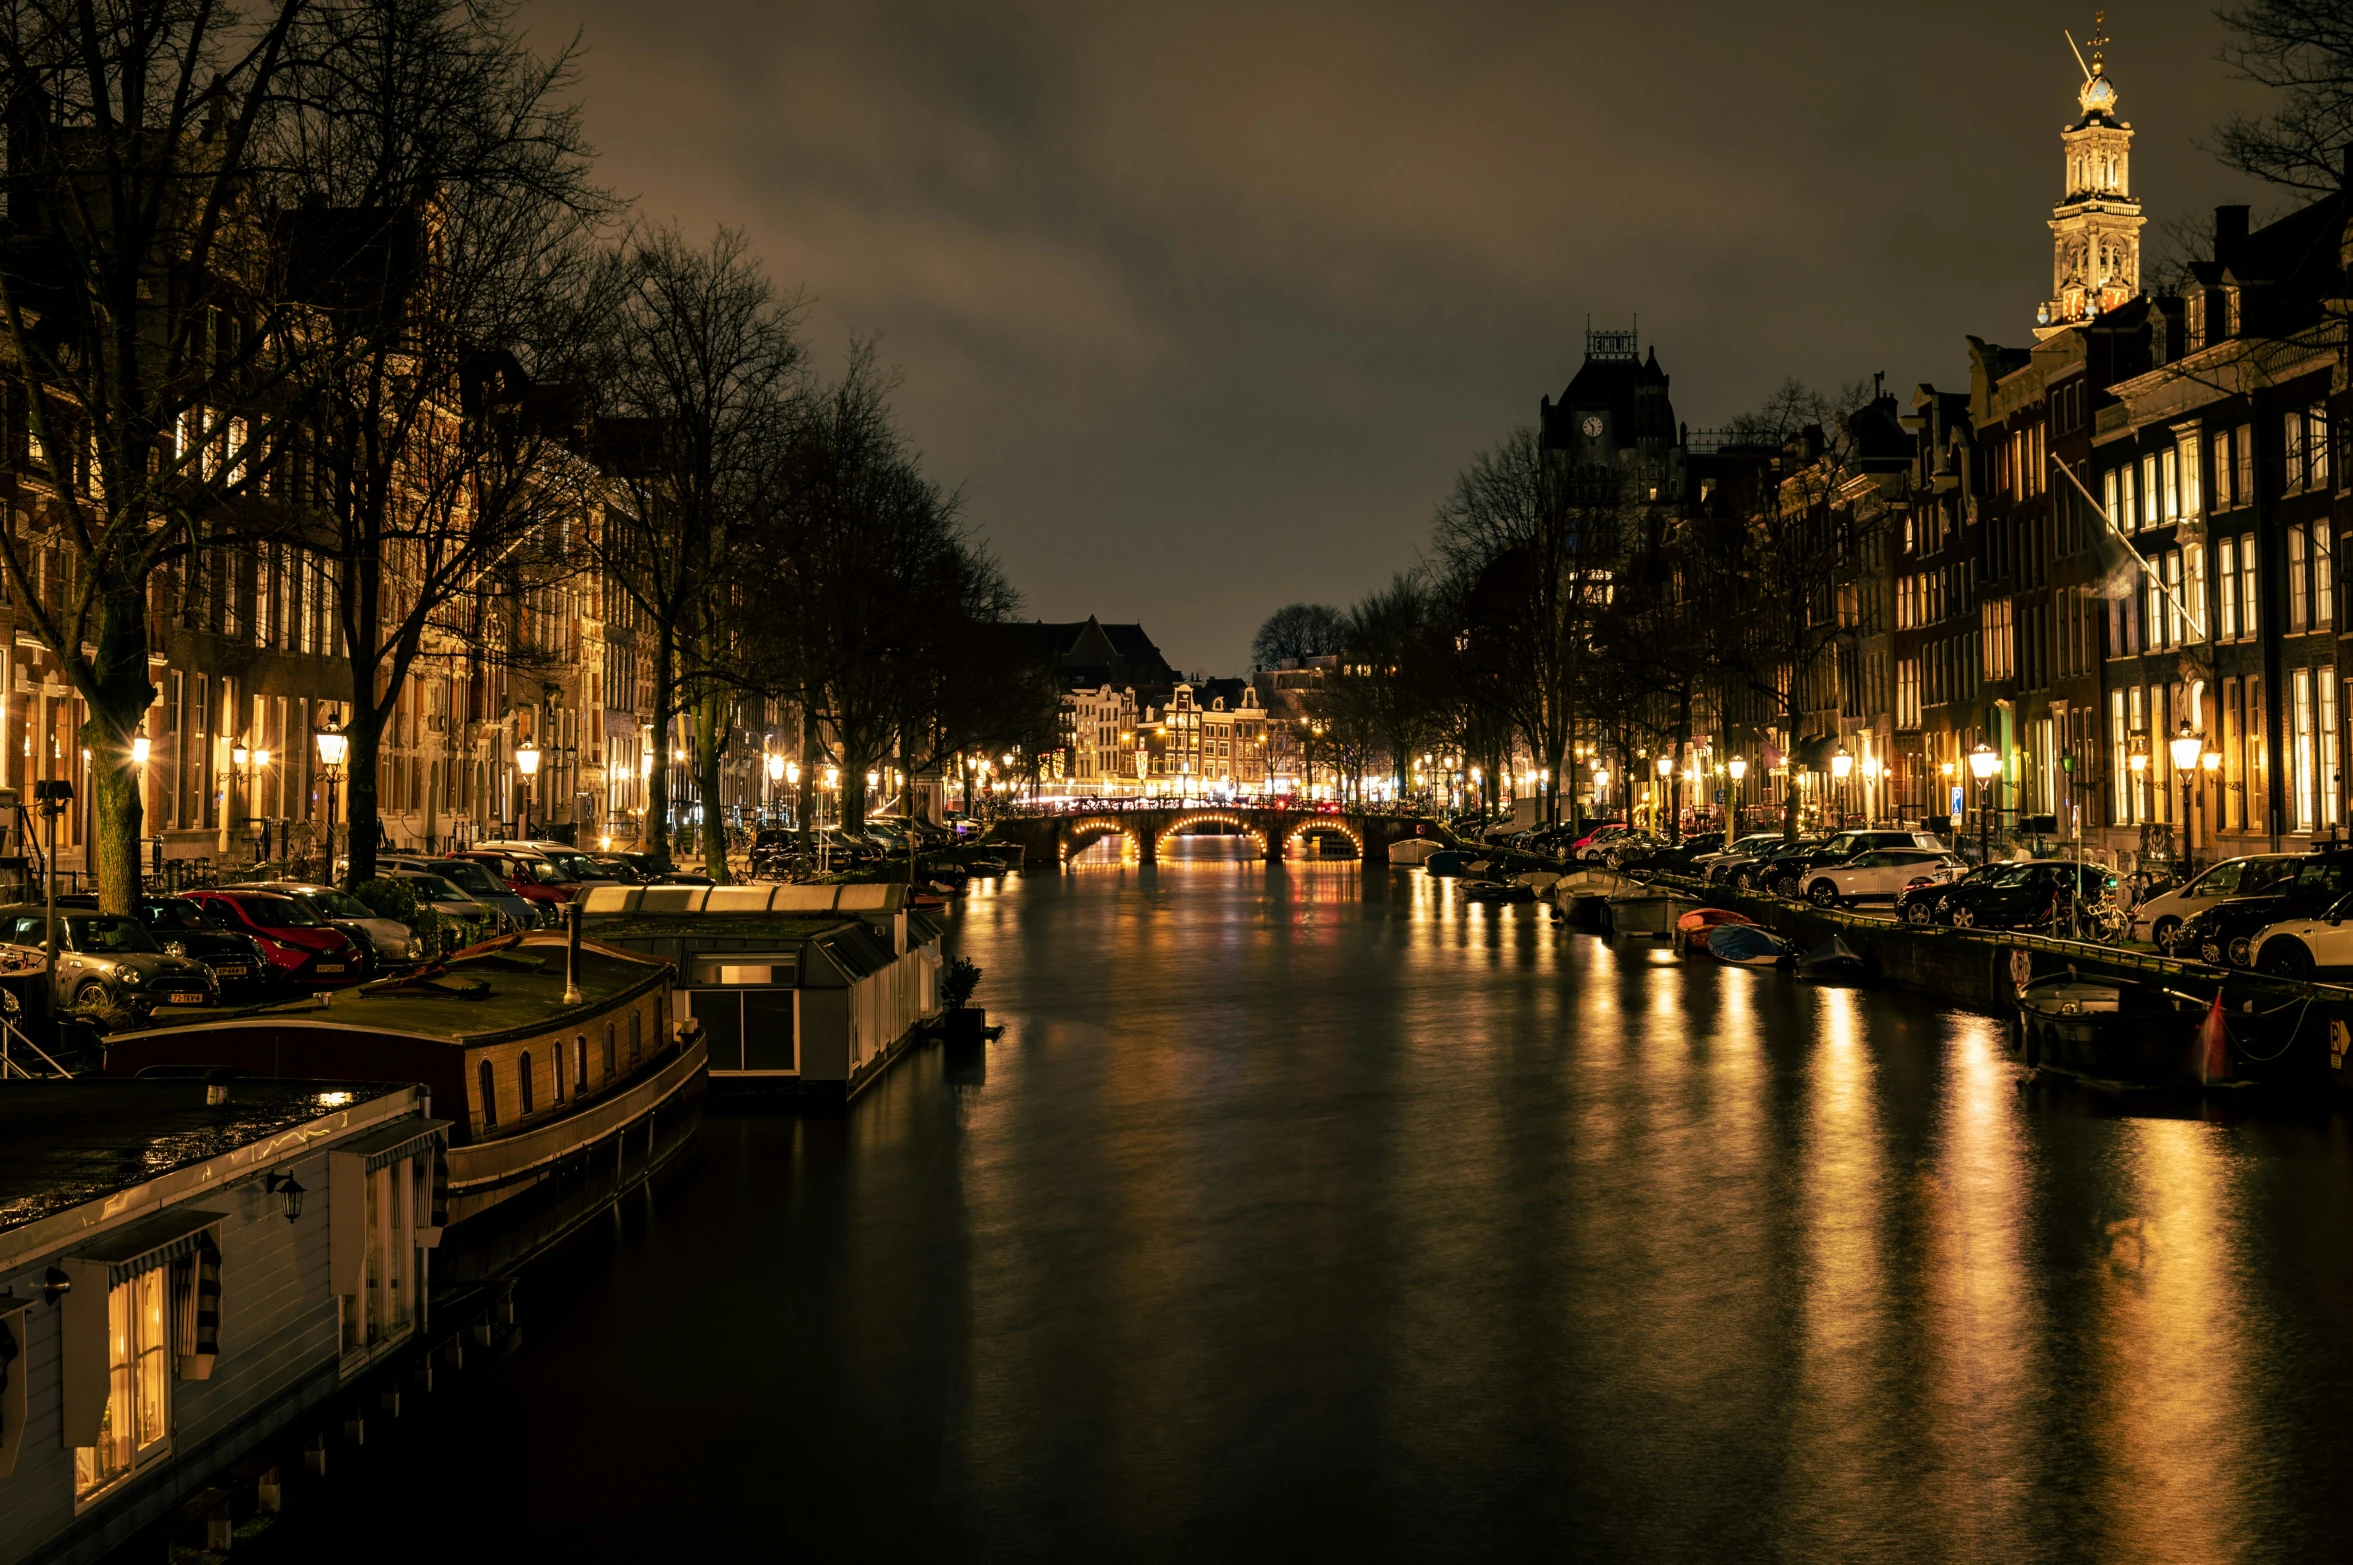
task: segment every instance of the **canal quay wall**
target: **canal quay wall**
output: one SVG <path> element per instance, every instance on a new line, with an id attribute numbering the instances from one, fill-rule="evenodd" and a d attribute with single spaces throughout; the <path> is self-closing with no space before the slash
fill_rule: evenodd
<path id="1" fill-rule="evenodd" d="M 1619 876 L 1622 887 L 1646 884 L 1683 902 L 1734 910 L 1806 951 L 1835 937 L 1844 941 L 1879 980 L 1922 991 L 1938 1000 L 2010 1021 L 2016 1014 L 2017 994 L 2030 981 L 2069 971 L 2097 981 L 2164 988 L 2204 1006 L 2219 993 L 2231 1021 L 2235 1062 L 2252 1079 L 2334 1099 L 2353 1092 L 2353 1072 L 2345 1064 L 2353 1039 L 2353 986 L 2288 980 L 2142 952 L 2021 932 L 1916 926 L 1764 896 L 1728 891 L 1676 876 L 1638 883 Z"/>

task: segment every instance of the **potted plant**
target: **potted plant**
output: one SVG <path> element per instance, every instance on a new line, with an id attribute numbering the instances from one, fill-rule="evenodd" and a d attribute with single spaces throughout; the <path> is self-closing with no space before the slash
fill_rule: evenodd
<path id="1" fill-rule="evenodd" d="M 949 1043 L 977 1044 L 982 1041 L 986 1010 L 968 1004 L 982 976 L 982 970 L 968 958 L 956 955 L 943 964 L 939 979 L 939 991 L 944 1010 L 944 1034 Z"/>

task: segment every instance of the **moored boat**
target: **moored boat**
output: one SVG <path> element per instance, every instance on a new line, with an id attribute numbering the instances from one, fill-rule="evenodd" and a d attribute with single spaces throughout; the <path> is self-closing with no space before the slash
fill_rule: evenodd
<path id="1" fill-rule="evenodd" d="M 506 936 L 413 975 L 289 1004 L 253 1007 L 107 1038 L 106 1074 L 150 1078 L 221 1072 L 234 1076 L 418 1082 L 429 1091 L 432 1112 L 452 1121 L 444 1171 L 448 1228 L 436 1281 L 460 1285 L 501 1275 L 555 1244 L 646 1181 L 690 1141 L 699 1125 L 707 1081 L 706 1049 L 699 1025 L 679 1015 L 668 962 L 549 930 Z"/>

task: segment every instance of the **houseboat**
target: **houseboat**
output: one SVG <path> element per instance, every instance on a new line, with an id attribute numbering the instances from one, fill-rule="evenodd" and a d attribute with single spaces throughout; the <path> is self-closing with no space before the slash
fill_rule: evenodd
<path id="1" fill-rule="evenodd" d="M 883 1073 L 937 1014 L 942 930 L 909 902 L 909 887 L 899 884 L 597 887 L 581 899 L 583 926 L 599 943 L 664 961 L 678 973 L 683 1007 L 707 1039 L 710 1076 L 716 1090 L 761 1092 L 845 1101 Z"/>
<path id="2" fill-rule="evenodd" d="M 440 1229 L 432 1190 L 449 1126 L 431 1116 L 422 1087 L 353 1081 L 56 1078 L 0 1084 L 0 1561 L 79 1565 L 138 1543 L 162 1559 L 166 1542 L 155 1531 L 195 1506 L 205 1538 L 230 1534 L 231 1483 L 241 1519 L 276 1508 L 277 1476 L 267 1453 L 332 1399 L 346 1407 L 391 1374 L 428 1324 L 426 1298 Z"/>
<path id="3" fill-rule="evenodd" d="M 106 1040 L 105 1073 L 134 1079 L 221 1071 L 241 1076 L 414 1081 L 424 1085 L 435 1111 L 450 1119 L 445 1175 L 448 1234 L 438 1275 L 453 1286 L 504 1276 L 644 1184 L 689 1142 L 699 1125 L 707 1079 L 702 1027 L 675 1011 L 671 966 L 653 956 L 550 930 L 508 935 L 419 973 L 280 1005 L 249 1008 L 115 1035 Z"/>

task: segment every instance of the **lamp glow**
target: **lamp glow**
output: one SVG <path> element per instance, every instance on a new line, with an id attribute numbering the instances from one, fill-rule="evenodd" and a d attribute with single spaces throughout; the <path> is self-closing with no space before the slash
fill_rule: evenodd
<path id="1" fill-rule="evenodd" d="M 1851 775 L 1854 765 L 1854 758 L 1841 746 L 1835 752 L 1831 759 L 1830 767 L 1831 775 L 1837 780 L 1843 781 Z"/>
<path id="2" fill-rule="evenodd" d="M 1972 774 L 1981 783 L 1990 780 L 2000 768 L 2001 762 L 1998 754 L 1982 741 L 1970 752 L 1968 759 Z"/>
<path id="3" fill-rule="evenodd" d="M 150 742 L 144 735 L 134 738 L 129 755 L 134 765 L 143 766 L 148 762 L 150 754 Z"/>
<path id="4" fill-rule="evenodd" d="M 1728 768 L 1733 781 L 1737 783 L 1743 780 L 1749 767 L 1747 759 L 1743 756 L 1735 756 L 1728 762 Z"/>
<path id="5" fill-rule="evenodd" d="M 786 762 L 781 754 L 771 753 L 766 759 L 766 768 L 769 779 L 774 782 L 782 779 Z"/>
<path id="6" fill-rule="evenodd" d="M 329 725 L 315 734 L 314 739 L 317 754 L 323 766 L 336 769 L 344 764 L 348 755 L 349 739 L 331 719 Z"/>
<path id="7" fill-rule="evenodd" d="M 2173 765 L 2177 771 L 2190 771 L 2196 767 L 2202 747 L 2202 740 L 2193 734 L 2186 720 L 2181 725 L 2177 736 L 2170 741 L 2168 746 Z"/>
<path id="8" fill-rule="evenodd" d="M 526 744 L 515 751 L 513 757 L 517 768 L 521 775 L 528 779 L 535 776 L 541 762 L 541 752 L 534 744 Z"/>

